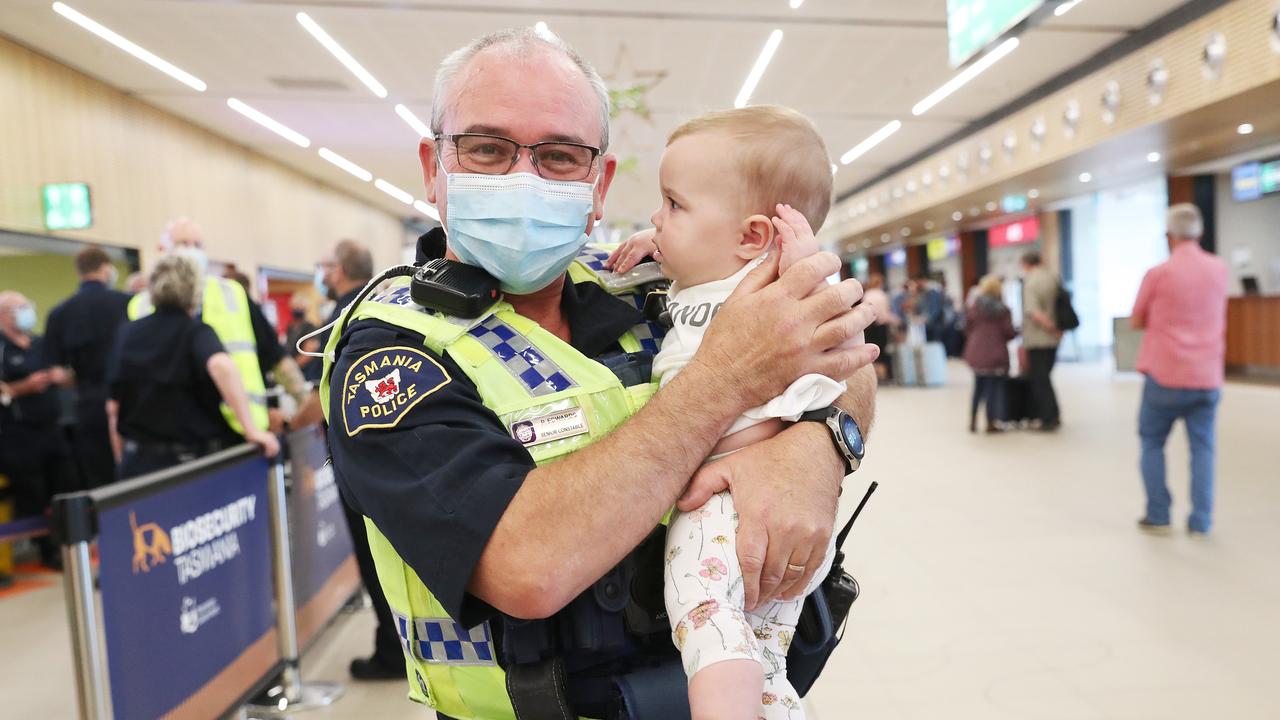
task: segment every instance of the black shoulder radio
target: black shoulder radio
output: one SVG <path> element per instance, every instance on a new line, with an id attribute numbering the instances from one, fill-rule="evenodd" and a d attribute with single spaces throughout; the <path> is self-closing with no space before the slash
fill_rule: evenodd
<path id="1" fill-rule="evenodd" d="M 411 281 L 411 299 L 418 305 L 456 317 L 475 318 L 495 303 L 500 297 L 499 281 L 482 268 L 447 259 L 440 258 L 431 260 L 416 270 Z"/>

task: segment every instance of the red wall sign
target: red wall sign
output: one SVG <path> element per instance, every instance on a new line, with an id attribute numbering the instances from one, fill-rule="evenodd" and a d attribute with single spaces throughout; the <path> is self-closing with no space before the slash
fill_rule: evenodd
<path id="1" fill-rule="evenodd" d="M 1027 219 L 1003 225 L 993 227 L 989 230 L 988 239 L 989 247 L 998 247 L 1033 242 L 1039 238 L 1040 226 L 1038 217 L 1032 217 Z"/>

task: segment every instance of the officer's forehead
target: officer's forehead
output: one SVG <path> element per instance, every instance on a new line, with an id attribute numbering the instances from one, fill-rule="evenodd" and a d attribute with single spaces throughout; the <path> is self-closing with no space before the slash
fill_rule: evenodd
<path id="1" fill-rule="evenodd" d="M 510 48 L 494 47 L 480 52 L 461 69 L 449 89 L 449 99 L 444 118 L 445 133 L 480 132 L 505 135 L 522 142 L 556 139 L 595 144 L 600 142 L 602 135 L 600 111 L 596 107 L 595 92 L 582 71 L 564 54 L 549 48 L 535 48 L 525 53 L 515 54 Z"/>

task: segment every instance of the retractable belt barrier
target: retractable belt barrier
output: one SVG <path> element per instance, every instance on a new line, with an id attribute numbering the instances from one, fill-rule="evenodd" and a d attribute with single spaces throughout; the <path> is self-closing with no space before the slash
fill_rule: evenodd
<path id="1" fill-rule="evenodd" d="M 80 718 L 87 720 L 118 718 L 215 718 L 241 713 L 246 702 L 265 693 L 271 705 L 246 708 L 255 717 L 327 705 L 341 695 L 341 686 L 303 684 L 298 666 L 300 634 L 308 643 L 359 587 L 347 529 L 329 497 L 333 474 L 324 467 L 323 435 L 313 428 L 286 437 L 293 467 L 268 463 L 254 446 L 242 445 L 158 472 L 92 491 L 56 496 L 53 508 L 55 532 L 62 546 L 65 590 L 75 664 Z M 96 542 L 99 560 L 96 573 L 91 561 L 91 548 Z M 286 475 L 292 478 L 295 492 L 286 497 Z M 290 515 L 298 522 L 291 535 Z"/>

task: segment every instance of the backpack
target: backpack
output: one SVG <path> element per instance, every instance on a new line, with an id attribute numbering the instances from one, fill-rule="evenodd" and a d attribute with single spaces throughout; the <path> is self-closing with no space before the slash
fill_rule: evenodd
<path id="1" fill-rule="evenodd" d="M 1055 297 L 1054 306 L 1054 322 L 1058 329 L 1065 332 L 1076 329 L 1080 326 L 1080 320 L 1071 303 L 1071 294 L 1063 285 L 1059 284 Z"/>

